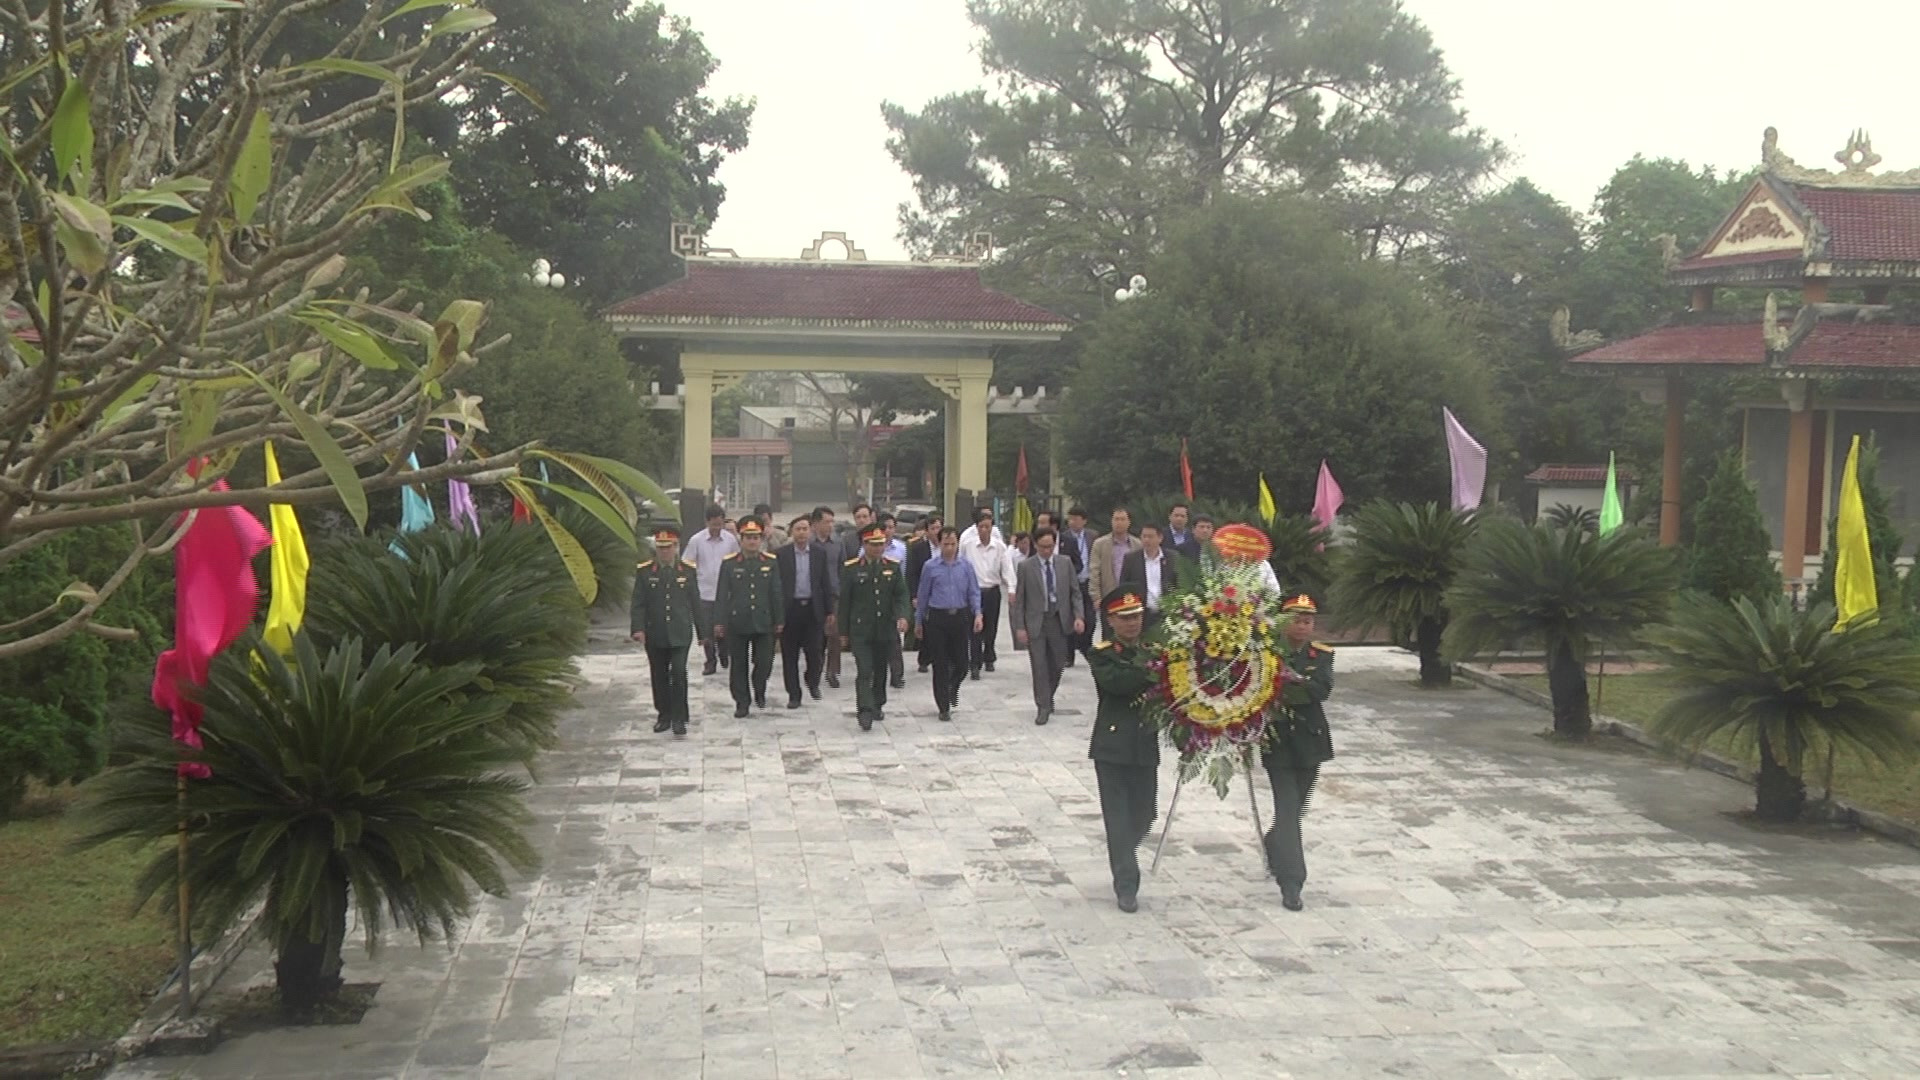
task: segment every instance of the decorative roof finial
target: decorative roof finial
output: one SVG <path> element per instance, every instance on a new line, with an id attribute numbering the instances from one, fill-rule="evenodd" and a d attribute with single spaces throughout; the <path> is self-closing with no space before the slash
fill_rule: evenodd
<path id="1" fill-rule="evenodd" d="M 1870 138 L 1865 129 L 1855 129 L 1845 147 L 1834 155 L 1835 160 L 1843 166 L 1844 172 L 1848 177 L 1864 177 L 1871 169 L 1882 161 L 1882 157 L 1873 151 Z"/>
<path id="2" fill-rule="evenodd" d="M 1870 171 L 1884 159 L 1872 149 L 1870 137 L 1864 129 L 1854 129 L 1845 147 L 1833 156 L 1843 167 L 1839 171 L 1808 168 L 1800 165 L 1779 149 L 1777 129 L 1769 127 L 1765 129 L 1761 150 L 1762 171 L 1779 180 L 1812 187 L 1891 188 L 1920 188 L 1920 169 L 1877 174 Z"/>

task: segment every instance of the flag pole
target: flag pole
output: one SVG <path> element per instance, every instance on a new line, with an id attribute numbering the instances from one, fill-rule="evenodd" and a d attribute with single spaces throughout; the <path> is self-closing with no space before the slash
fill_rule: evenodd
<path id="1" fill-rule="evenodd" d="M 189 833 L 187 811 L 187 783 L 185 774 L 178 774 L 177 779 L 178 813 L 177 848 L 178 921 L 177 938 L 180 1003 L 176 1015 L 181 1019 L 191 1019 L 194 1006 L 191 990 L 191 971 L 192 949 L 190 922 L 190 889 L 188 877 L 189 849 Z"/>
<path id="2" fill-rule="evenodd" d="M 1179 799 L 1185 780 L 1184 771 L 1177 773 L 1176 784 L 1159 840 L 1156 846 L 1153 859 L 1148 872 L 1151 874 L 1156 873 L 1167 838 L 1172 826 Z"/>

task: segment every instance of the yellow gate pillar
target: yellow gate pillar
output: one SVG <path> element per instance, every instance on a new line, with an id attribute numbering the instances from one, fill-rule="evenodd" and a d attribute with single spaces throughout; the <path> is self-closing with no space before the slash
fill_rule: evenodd
<path id="1" fill-rule="evenodd" d="M 701 363 L 696 356 L 684 355 L 682 361 L 683 386 L 682 491 L 700 491 L 703 503 L 711 501 L 713 488 L 712 453 L 712 414 L 715 379 L 711 366 Z"/>
<path id="2" fill-rule="evenodd" d="M 963 486 L 958 483 L 960 424 L 958 402 L 950 392 L 944 407 L 944 446 L 942 486 L 943 497 L 940 503 L 946 514 L 955 514 L 959 512 L 954 503 L 957 491 Z M 954 525 L 964 527 L 966 521 L 952 521 Z"/>
<path id="3" fill-rule="evenodd" d="M 990 373 L 969 374 L 960 377 L 958 398 L 951 411 L 957 414 L 958 439 L 953 448 L 957 472 L 956 487 L 977 492 L 987 488 L 987 411 Z"/>

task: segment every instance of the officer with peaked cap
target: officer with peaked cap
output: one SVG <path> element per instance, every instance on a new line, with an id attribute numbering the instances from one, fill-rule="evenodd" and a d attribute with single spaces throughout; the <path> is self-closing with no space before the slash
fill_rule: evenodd
<path id="1" fill-rule="evenodd" d="M 730 687 L 736 707 L 735 718 L 746 718 L 752 705 L 766 708 L 766 689 L 772 668 L 774 640 L 783 626 L 782 589 L 777 559 L 760 548 L 765 528 L 759 520 L 750 516 L 738 522 L 737 533 L 742 549 L 726 556 L 722 563 L 714 605 L 715 637 L 722 639 L 729 657 Z"/>
<path id="2" fill-rule="evenodd" d="M 876 524 L 861 530 L 862 556 L 847 561 L 840 570 L 839 627 L 843 644 L 851 646 L 858 668 L 856 683 L 857 715 L 861 731 L 871 730 L 873 722 L 884 719 L 890 665 L 896 643 L 905 631 L 909 610 L 904 567 L 883 555 L 889 538 L 885 529 Z"/>
<path id="3" fill-rule="evenodd" d="M 1301 593 L 1283 601 L 1281 612 L 1290 617 L 1285 629 L 1283 685 L 1279 711 L 1262 758 L 1274 795 L 1274 822 L 1264 838 L 1269 867 L 1282 891 L 1283 906 L 1290 911 L 1303 910 L 1301 894 L 1307 876 L 1300 823 L 1322 764 L 1334 756 L 1330 730 L 1323 707 L 1332 690 L 1334 649 L 1312 639 L 1318 607 L 1310 596 Z"/>
<path id="4" fill-rule="evenodd" d="M 679 529 L 664 523 L 653 533 L 654 558 L 638 563 L 632 594 L 631 613 L 632 639 L 643 644 L 648 656 L 653 700 L 657 716 L 653 730 L 658 733 L 671 729 L 675 735 L 685 735 L 689 717 L 687 661 L 691 645 L 708 640 L 698 588 L 697 567 L 678 558 Z"/>
<path id="5" fill-rule="evenodd" d="M 1119 909 L 1135 913 L 1140 879 L 1137 850 L 1157 816 L 1158 731 L 1148 718 L 1141 698 L 1158 680 L 1149 666 L 1150 654 L 1141 644 L 1145 604 L 1135 587 L 1124 584 L 1106 594 L 1101 606 L 1114 636 L 1093 647 L 1087 654 L 1099 699 L 1088 754 L 1094 762 L 1111 870 Z"/>

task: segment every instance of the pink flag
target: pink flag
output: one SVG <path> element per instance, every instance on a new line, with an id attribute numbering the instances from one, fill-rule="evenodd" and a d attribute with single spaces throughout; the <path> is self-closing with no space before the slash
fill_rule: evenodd
<path id="1" fill-rule="evenodd" d="M 251 559 L 272 542 L 267 529 L 245 509 L 234 506 L 200 509 L 175 548 L 176 584 L 175 646 L 158 656 L 152 690 L 154 703 L 171 714 L 173 738 L 197 750 L 202 744 L 199 731 L 203 710 L 191 689 L 205 685 L 212 658 L 245 631 L 256 611 L 258 589 Z M 204 764 L 182 763 L 181 775 L 203 778 L 210 773 Z M 228 490 L 226 480 L 215 482 L 212 491 Z"/>
<path id="2" fill-rule="evenodd" d="M 1343 492 L 1335 480 L 1324 458 L 1317 479 L 1315 500 L 1312 510 L 1313 516 L 1322 528 L 1330 531 L 1333 527 L 1337 512 L 1344 500 Z"/>
<path id="3" fill-rule="evenodd" d="M 476 536 L 480 535 L 480 524 L 476 506 L 471 495 L 470 485 L 458 479 L 449 479 L 449 518 L 457 529 L 464 516 Z M 445 438 L 447 461 L 455 460 L 458 444 L 453 435 L 449 431 Z"/>
<path id="4" fill-rule="evenodd" d="M 1442 406 L 1452 473 L 1452 502 L 1455 510 L 1466 511 L 1477 509 L 1482 501 L 1486 474 L 1487 452 L 1464 428 L 1449 408 Z"/>

